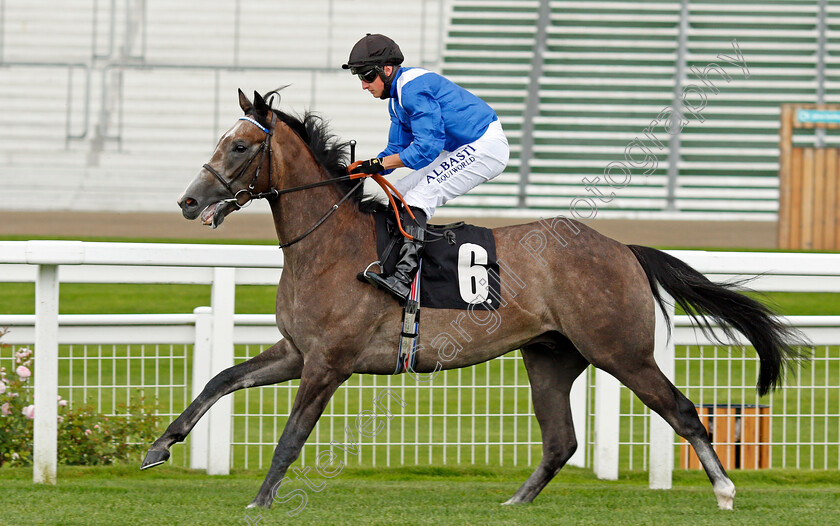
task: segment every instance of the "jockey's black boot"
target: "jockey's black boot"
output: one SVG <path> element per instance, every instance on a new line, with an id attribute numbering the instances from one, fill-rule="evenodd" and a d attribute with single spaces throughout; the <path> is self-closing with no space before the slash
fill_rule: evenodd
<path id="1" fill-rule="evenodd" d="M 373 285 L 386 291 L 403 303 L 407 300 L 410 290 L 411 284 L 419 264 L 424 245 L 424 231 L 427 220 L 423 211 L 413 207 L 411 209 L 416 219 L 416 224 L 407 214 L 403 214 L 403 223 L 405 231 L 415 239 L 411 240 L 405 238 L 400 249 L 400 258 L 392 275 L 378 274 L 369 271 L 365 273 L 365 278 Z"/>

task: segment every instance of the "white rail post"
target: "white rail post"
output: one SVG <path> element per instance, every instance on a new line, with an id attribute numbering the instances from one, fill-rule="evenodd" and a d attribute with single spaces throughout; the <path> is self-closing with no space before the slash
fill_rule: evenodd
<path id="1" fill-rule="evenodd" d="M 213 318 L 212 325 L 211 362 L 211 375 L 215 375 L 233 365 L 233 340 L 235 288 L 235 268 L 214 268 L 211 302 Z M 227 475 L 230 471 L 231 415 L 231 397 L 225 396 L 215 403 L 208 413 L 209 438 L 208 442 L 207 475 Z"/>
<path id="2" fill-rule="evenodd" d="M 574 382 L 570 394 L 570 403 L 572 411 L 572 416 L 578 447 L 576 451 L 568 461 L 569 465 L 580 467 L 586 467 L 587 423 L 587 398 L 588 376 L 589 372 L 587 368 Z"/>
<path id="3" fill-rule="evenodd" d="M 649 489 L 670 489 L 672 485 L 672 474 L 674 463 L 674 433 L 672 428 L 663 418 L 652 410 L 650 414 L 649 475 Z M 668 316 L 666 320 L 659 306 L 655 305 L 655 344 L 654 357 L 663 374 L 673 383 L 675 376 L 675 340 L 674 329 L 675 310 L 673 298 L 660 288 L 659 292 L 666 305 Z"/>
<path id="4" fill-rule="evenodd" d="M 33 482 L 38 483 L 56 484 L 57 468 L 57 406 L 58 384 L 58 322 L 59 292 L 58 265 L 41 264 L 38 268 L 35 290 L 35 352 L 34 399 L 35 409 L 33 439 Z"/>
<path id="5" fill-rule="evenodd" d="M 619 454 L 619 434 L 620 384 L 612 375 L 600 369 L 596 369 L 594 430 L 595 440 L 593 463 L 594 472 L 599 479 L 617 480 L 618 476 Z"/>
<path id="6" fill-rule="evenodd" d="M 212 325 L 212 308 L 206 306 L 194 308 L 195 320 L 195 339 L 192 364 L 192 399 L 195 400 L 201 392 L 211 377 Z M 195 426 L 190 434 L 190 469 L 208 469 L 208 460 L 209 428 L 208 423 L 209 417 L 204 416 Z"/>

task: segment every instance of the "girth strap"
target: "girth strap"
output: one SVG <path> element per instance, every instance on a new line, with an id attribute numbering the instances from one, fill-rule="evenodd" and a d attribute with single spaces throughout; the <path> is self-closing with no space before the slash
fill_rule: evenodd
<path id="1" fill-rule="evenodd" d="M 409 370 L 414 371 L 419 333 L 420 309 L 420 279 L 422 267 L 422 259 L 413 280 L 410 292 L 404 308 L 404 313 L 402 326 L 399 343 L 396 368 L 394 374 L 399 374 Z"/>

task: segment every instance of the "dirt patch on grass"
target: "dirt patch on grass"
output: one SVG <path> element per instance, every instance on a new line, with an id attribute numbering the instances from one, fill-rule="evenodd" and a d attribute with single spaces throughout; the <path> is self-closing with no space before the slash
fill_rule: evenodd
<path id="1" fill-rule="evenodd" d="M 0 212 L 0 236 L 20 236 L 38 238 L 71 238 L 75 237 L 180 239 L 237 240 L 258 240 L 271 241 L 275 239 L 274 228 L 271 216 L 263 213 L 240 213 L 229 217 L 219 229 L 213 230 L 202 226 L 195 221 L 187 221 L 179 213 L 134 213 L 130 214 L 89 212 Z M 590 225 L 602 233 L 624 243 L 667 247 L 776 248 L 776 222 L 740 221 L 593 220 Z M 434 218 L 431 222 L 449 222 L 459 219 L 482 226 L 495 227 L 528 222 L 538 218 L 447 218 Z"/>

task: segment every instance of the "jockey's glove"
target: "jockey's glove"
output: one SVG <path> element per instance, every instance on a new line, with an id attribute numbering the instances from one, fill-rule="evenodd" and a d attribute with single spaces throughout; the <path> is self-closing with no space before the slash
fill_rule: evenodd
<path id="1" fill-rule="evenodd" d="M 386 171 L 382 163 L 383 159 L 379 158 L 374 158 L 362 161 L 356 161 L 347 167 L 348 174 L 356 174 L 360 173 L 369 174 L 374 174 Z"/>

